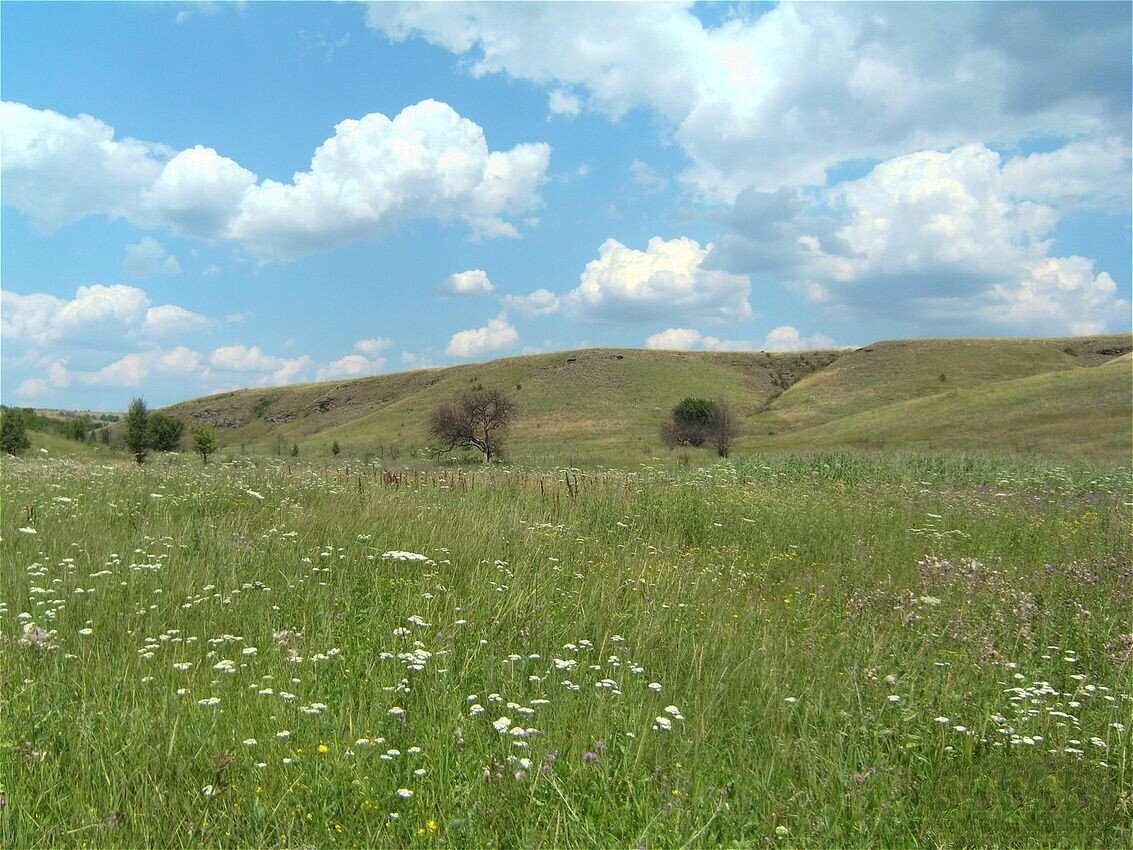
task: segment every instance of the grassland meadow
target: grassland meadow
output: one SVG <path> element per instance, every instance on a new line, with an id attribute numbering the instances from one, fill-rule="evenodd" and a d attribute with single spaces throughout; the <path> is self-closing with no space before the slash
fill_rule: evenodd
<path id="1" fill-rule="evenodd" d="M 754 458 L 693 470 L 658 462 L 627 470 L 440 469 L 393 473 L 358 461 L 323 464 L 240 458 L 201 465 L 182 455 L 137 464 L 35 454 L 3 462 L 0 594 L 0 847 L 1130 847 L 1132 670 L 1131 470 L 970 460 L 833 455 Z"/>

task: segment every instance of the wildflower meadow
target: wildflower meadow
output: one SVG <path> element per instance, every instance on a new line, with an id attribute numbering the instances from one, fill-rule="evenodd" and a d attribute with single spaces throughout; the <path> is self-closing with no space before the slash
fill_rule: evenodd
<path id="1" fill-rule="evenodd" d="M 394 471 L 352 460 L 325 464 L 239 458 L 202 465 L 187 456 L 159 457 L 143 466 L 116 460 L 61 458 L 39 452 L 5 460 L 0 485 L 0 847 L 36 847 L 1129 847 L 1133 805 L 1130 730 L 1133 701 L 1130 538 L 1133 480 L 1129 470 L 972 460 L 837 455 L 743 459 L 694 470 L 658 462 L 631 470 L 433 469 Z"/>

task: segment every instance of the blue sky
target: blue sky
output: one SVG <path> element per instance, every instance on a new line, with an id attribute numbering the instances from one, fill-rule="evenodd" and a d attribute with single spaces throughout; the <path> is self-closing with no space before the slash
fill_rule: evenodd
<path id="1" fill-rule="evenodd" d="M 586 346 L 783 350 L 865 344 L 881 338 L 945 336 L 1056 336 L 1128 331 L 1131 323 L 1130 5 L 1126 3 L 847 4 L 631 4 L 5 3 L 2 8 L 0 396 L 5 404 L 120 410 L 137 394 L 154 406 L 233 388 L 344 378 Z"/>

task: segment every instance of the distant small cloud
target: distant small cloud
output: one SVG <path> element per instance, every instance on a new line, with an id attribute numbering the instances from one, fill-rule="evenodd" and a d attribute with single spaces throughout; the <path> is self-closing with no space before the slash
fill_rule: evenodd
<path id="1" fill-rule="evenodd" d="M 646 349 L 663 350 L 689 350 L 700 349 L 718 351 L 736 351 L 753 350 L 750 342 L 742 340 L 729 340 L 703 335 L 697 329 L 683 328 L 671 328 L 650 336 L 645 341 Z"/>
<path id="2" fill-rule="evenodd" d="M 529 294 L 520 296 L 514 295 L 505 295 L 501 297 L 502 304 L 525 315 L 537 317 L 553 315 L 560 310 L 560 300 L 558 296 L 546 289 L 539 289 Z"/>
<path id="3" fill-rule="evenodd" d="M 298 35 L 308 50 L 316 50 L 322 53 L 326 62 L 330 63 L 339 50 L 349 45 L 351 41 L 351 34 L 348 32 L 336 39 L 332 39 L 321 32 L 313 34 L 301 29 Z"/>
<path id="4" fill-rule="evenodd" d="M 461 331 L 453 335 L 445 351 L 451 356 L 467 358 L 501 351 L 515 346 L 519 341 L 519 333 L 507 320 L 507 313 L 503 312 L 489 322 L 485 327 Z"/>
<path id="5" fill-rule="evenodd" d="M 327 367 L 317 370 L 316 379 L 321 381 L 337 378 L 351 378 L 364 377 L 378 373 L 383 369 L 387 362 L 385 358 L 369 358 L 361 354 L 350 354 L 330 363 Z"/>
<path id="6" fill-rule="evenodd" d="M 266 353 L 258 346 L 246 347 L 240 344 L 216 348 L 208 359 L 209 365 L 222 371 L 243 373 L 241 380 L 247 380 L 256 386 L 283 385 L 300 381 L 308 374 L 310 368 L 313 364 L 311 358 L 305 355 L 294 358 L 285 358 Z"/>
<path id="7" fill-rule="evenodd" d="M 835 348 L 835 341 L 825 334 L 817 333 L 807 336 L 801 335 L 797 329 L 791 326 L 780 326 L 769 332 L 760 350 L 771 352 L 784 352 L 821 350 Z"/>
<path id="8" fill-rule="evenodd" d="M 159 357 L 157 364 L 160 371 L 184 374 L 191 374 L 197 372 L 202 368 L 204 360 L 203 355 L 184 346 L 179 346 Z"/>
<path id="9" fill-rule="evenodd" d="M 443 295 L 454 297 L 472 297 L 486 295 L 492 292 L 494 288 L 485 271 L 478 269 L 473 269 L 451 275 L 443 283 L 440 290 Z"/>
<path id="10" fill-rule="evenodd" d="M 154 238 L 146 236 L 139 243 L 127 245 L 126 250 L 126 259 L 123 265 L 123 269 L 126 275 L 135 278 L 145 277 L 161 274 L 179 274 L 182 270 L 176 257 L 169 254 L 163 246 Z"/>
<path id="11" fill-rule="evenodd" d="M 634 181 L 648 193 L 652 194 L 662 191 L 668 186 L 669 180 L 657 172 L 647 164 L 635 158 L 630 167 L 630 172 Z"/>
<path id="12" fill-rule="evenodd" d="M 673 317 L 721 322 L 743 321 L 754 315 L 748 300 L 751 289 L 749 277 L 704 267 L 704 261 L 712 247 L 687 238 L 664 239 L 653 236 L 644 251 L 633 249 L 612 238 L 605 241 L 598 249 L 598 258 L 588 263 L 580 276 L 580 285 L 562 299 L 564 308 L 574 317 L 586 321 L 610 323 L 653 321 Z"/>
<path id="13" fill-rule="evenodd" d="M 645 342 L 646 349 L 663 350 L 750 351 L 755 349 L 771 352 L 784 352 L 831 349 L 837 347 L 833 339 L 821 332 L 804 337 L 796 328 L 789 326 L 780 326 L 769 332 L 761 345 L 754 344 L 750 341 L 723 339 L 701 334 L 699 330 L 688 328 L 670 328 L 648 337 Z"/>
<path id="14" fill-rule="evenodd" d="M 574 117 L 581 113 L 581 102 L 578 96 L 565 89 L 554 89 L 548 95 L 548 108 L 551 115 Z"/>
<path id="15" fill-rule="evenodd" d="M 354 350 L 359 353 L 368 356 L 378 353 L 389 348 L 393 345 L 393 341 L 387 338 L 379 337 L 380 338 L 366 339 L 357 341 L 354 345 Z"/>
<path id="16" fill-rule="evenodd" d="M 213 323 L 205 316 L 175 305 L 161 305 L 147 309 L 142 328 L 144 332 L 155 337 L 177 336 L 188 332 L 201 330 Z"/>
<path id="17" fill-rule="evenodd" d="M 434 355 L 434 353 L 431 349 L 419 354 L 407 351 L 403 351 L 399 358 L 401 365 L 408 369 L 422 369 L 435 368 L 437 365 Z"/>
<path id="18" fill-rule="evenodd" d="M 189 3 L 190 8 L 179 11 L 175 17 L 175 23 L 179 25 L 182 24 L 195 14 L 200 13 L 212 15 L 219 12 L 222 4 L 208 0 L 200 0 L 196 2 Z M 230 5 L 243 6 L 243 3 L 231 4 L 222 5 Z"/>

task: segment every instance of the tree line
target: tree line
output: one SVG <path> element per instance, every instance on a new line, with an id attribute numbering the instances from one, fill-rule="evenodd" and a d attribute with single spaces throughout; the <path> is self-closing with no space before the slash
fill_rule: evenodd
<path id="1" fill-rule="evenodd" d="M 518 414 L 518 406 L 511 396 L 499 389 L 487 389 L 478 385 L 453 401 L 441 404 L 432 411 L 429 421 L 429 436 L 439 454 L 447 454 L 459 448 L 475 448 L 485 464 L 499 459 L 512 423 Z M 737 417 L 727 400 L 686 397 L 678 403 L 660 429 L 661 441 L 671 449 L 679 445 L 698 447 L 710 444 L 721 458 L 728 458 L 738 433 Z M 123 442 L 139 464 L 144 463 L 150 451 L 174 451 L 180 448 L 185 435 L 185 424 L 182 420 L 148 409 L 143 399 L 134 397 L 125 416 Z M 48 418 L 25 410 L 5 408 L 0 419 L 0 450 L 17 455 L 31 446 L 26 431 Z M 211 428 L 195 427 L 189 430 L 193 448 L 205 464 L 220 446 Z M 330 451 L 337 456 L 341 450 L 336 439 Z M 292 448 L 292 457 L 299 454 L 297 442 Z"/>
<path id="2" fill-rule="evenodd" d="M 180 448 L 186 424 L 181 420 L 156 412 L 149 411 L 143 399 L 134 398 L 127 412 L 124 438 L 124 442 L 139 464 L 144 463 L 149 450 L 174 451 Z M 194 451 L 201 455 L 204 464 L 208 464 L 208 458 L 218 449 L 218 443 L 212 429 L 194 426 L 191 430 Z"/>

